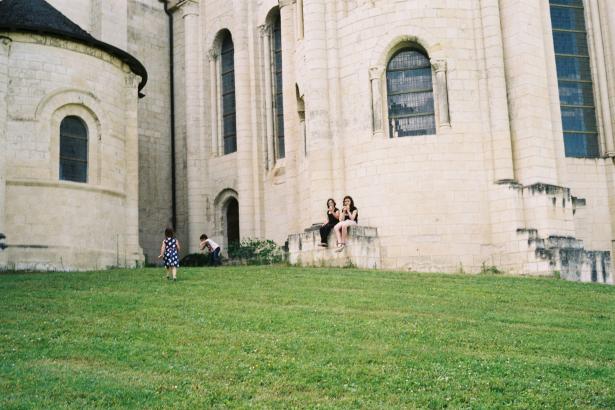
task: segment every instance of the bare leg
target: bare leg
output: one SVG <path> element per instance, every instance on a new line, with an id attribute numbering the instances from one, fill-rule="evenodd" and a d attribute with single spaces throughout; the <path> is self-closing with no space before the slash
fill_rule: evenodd
<path id="1" fill-rule="evenodd" d="M 173 280 L 176 280 L 176 272 L 177 268 L 176 267 L 172 267 L 171 269 Z"/>
<path id="2" fill-rule="evenodd" d="M 342 227 L 341 232 L 342 242 L 345 246 L 347 239 L 347 235 L 348 225 L 344 224 Z"/>
<path id="3" fill-rule="evenodd" d="M 334 229 L 336 237 L 336 241 L 337 245 L 341 244 L 342 242 L 342 237 L 341 233 L 342 223 L 340 222 L 335 225 Z"/>

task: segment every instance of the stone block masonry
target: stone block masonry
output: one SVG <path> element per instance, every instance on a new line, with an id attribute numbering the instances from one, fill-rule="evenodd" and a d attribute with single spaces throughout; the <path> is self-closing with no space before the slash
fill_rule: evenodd
<path id="1" fill-rule="evenodd" d="M 364 226 L 349 226 L 348 231 L 348 240 L 346 246 L 341 252 L 336 251 L 335 234 L 331 231 L 327 248 L 319 246 L 321 241 L 319 229 L 310 229 L 303 233 L 293 234 L 288 237 L 289 264 L 301 266 L 354 267 L 370 269 L 382 268 L 380 252 L 380 241 L 378 237 L 377 228 Z"/>

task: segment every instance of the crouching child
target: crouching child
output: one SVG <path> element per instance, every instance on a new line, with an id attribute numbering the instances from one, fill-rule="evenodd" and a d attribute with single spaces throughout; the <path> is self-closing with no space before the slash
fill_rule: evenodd
<path id="1" fill-rule="evenodd" d="M 220 254 L 221 249 L 219 245 L 211 239 L 208 239 L 208 237 L 205 233 L 200 236 L 200 250 L 205 250 L 206 247 L 209 253 L 210 262 L 209 262 L 211 266 L 217 266 L 221 265 L 221 261 Z"/>

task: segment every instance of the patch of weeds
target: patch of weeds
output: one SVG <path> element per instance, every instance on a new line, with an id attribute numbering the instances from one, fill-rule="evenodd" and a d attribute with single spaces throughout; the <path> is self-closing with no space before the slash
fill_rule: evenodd
<path id="1" fill-rule="evenodd" d="M 489 266 L 488 267 L 484 261 L 481 266 L 481 274 L 500 274 L 504 273 L 504 272 L 500 270 L 495 266 L 493 265 Z"/>
<path id="2" fill-rule="evenodd" d="M 276 264 L 284 261 L 286 255 L 282 248 L 277 245 L 274 241 L 268 239 L 264 240 L 253 238 L 247 238 L 240 241 L 229 244 L 228 249 L 229 258 L 240 260 L 243 264 L 252 265 Z"/>

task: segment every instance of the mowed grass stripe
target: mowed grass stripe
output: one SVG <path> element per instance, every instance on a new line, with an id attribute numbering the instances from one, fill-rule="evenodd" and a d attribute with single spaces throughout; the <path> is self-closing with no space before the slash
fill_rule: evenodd
<path id="1" fill-rule="evenodd" d="M 615 408 L 615 290 L 611 287 L 534 278 L 424 274 L 336 269 L 305 269 L 285 267 L 227 267 L 215 269 L 180 269 L 178 284 L 164 280 L 162 269 L 118 270 L 84 273 L 0 274 L 0 408 L 191 408 L 200 407 L 315 408 L 499 408 L 571 407 L 592 408 Z"/>

